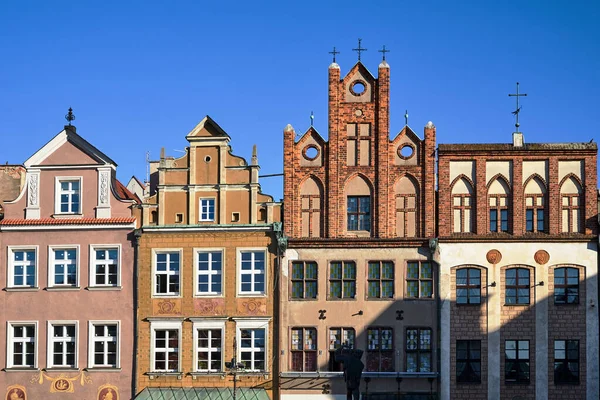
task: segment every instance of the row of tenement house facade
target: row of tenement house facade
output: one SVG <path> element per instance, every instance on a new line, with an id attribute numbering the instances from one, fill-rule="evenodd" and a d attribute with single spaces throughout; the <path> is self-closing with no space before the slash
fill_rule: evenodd
<path id="1" fill-rule="evenodd" d="M 249 163 L 231 152 L 229 135 L 208 116 L 185 137 L 190 144 L 182 158 L 165 157 L 150 163 L 151 177 L 146 186 L 133 178 L 126 187 L 116 179 L 116 163 L 68 126 L 21 165 L 1 167 L 0 276 L 0 358 L 5 363 L 0 375 L 5 400 L 70 399 L 84 400 L 149 399 L 211 399 L 232 397 L 234 384 L 238 399 L 343 399 L 346 391 L 341 366 L 333 352 L 344 344 L 364 351 L 361 390 L 364 399 L 595 399 L 599 398 L 598 236 L 597 147 L 595 143 L 527 144 L 518 132 L 508 144 L 436 144 L 436 127 L 428 122 L 421 138 L 407 126 L 390 139 L 389 120 L 390 67 L 384 60 L 379 66 L 377 79 L 359 62 L 342 78 L 338 64 L 330 64 L 328 141 L 313 128 L 298 136 L 289 124 L 284 131 L 284 204 L 261 192 L 256 148 Z"/>

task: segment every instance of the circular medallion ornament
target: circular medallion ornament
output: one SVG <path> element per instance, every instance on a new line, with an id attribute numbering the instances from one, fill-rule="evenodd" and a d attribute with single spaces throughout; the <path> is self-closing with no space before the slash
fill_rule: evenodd
<path id="1" fill-rule="evenodd" d="M 357 117 L 361 117 L 363 115 L 363 111 L 361 109 L 357 109 L 355 110 L 355 114 Z"/>
<path id="2" fill-rule="evenodd" d="M 487 252 L 489 253 L 486 254 L 486 258 L 488 262 L 495 265 L 501 261 L 502 257 L 501 253 L 498 250 L 494 249 Z"/>
<path id="3" fill-rule="evenodd" d="M 539 250 L 535 253 L 534 258 L 534 259 L 538 264 L 543 265 L 547 263 L 549 261 L 550 257 L 548 252 L 544 250 Z"/>

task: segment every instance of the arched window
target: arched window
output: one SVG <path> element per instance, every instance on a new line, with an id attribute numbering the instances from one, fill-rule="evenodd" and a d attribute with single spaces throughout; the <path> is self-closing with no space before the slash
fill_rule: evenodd
<path id="1" fill-rule="evenodd" d="M 554 304 L 579 304 L 579 271 L 577 268 L 567 267 L 563 267 L 554 269 Z"/>
<path id="2" fill-rule="evenodd" d="M 305 181 L 303 182 L 300 188 L 301 224 L 301 237 L 321 237 L 321 212 L 322 192 L 320 183 L 314 177 L 310 177 Z"/>
<path id="3" fill-rule="evenodd" d="M 561 215 L 562 225 L 562 232 L 567 233 L 573 233 L 582 232 L 581 210 L 582 202 L 582 188 L 579 182 L 572 176 L 564 181 L 561 187 L 561 207 L 562 211 Z"/>
<path id="4" fill-rule="evenodd" d="M 530 303 L 530 271 L 526 268 L 511 268 L 505 270 L 505 305 L 522 305 Z"/>
<path id="5" fill-rule="evenodd" d="M 473 218 L 472 218 L 474 207 L 473 208 L 474 192 L 473 187 L 466 178 L 462 177 L 456 181 L 452 188 L 453 233 L 469 233 L 473 232 Z"/>
<path id="6" fill-rule="evenodd" d="M 398 180 L 394 188 L 395 189 L 396 209 L 396 235 L 399 237 L 414 237 L 418 236 L 418 213 L 419 207 L 417 197 L 417 188 L 413 180 L 405 176 Z"/>
<path id="7" fill-rule="evenodd" d="M 536 176 L 529 180 L 525 187 L 525 228 L 526 232 L 546 232 L 547 228 L 546 208 L 546 188 L 541 179 Z"/>
<path id="8" fill-rule="evenodd" d="M 457 270 L 456 271 L 456 304 L 481 304 L 481 271 L 477 268 L 462 268 Z"/>
<path id="9" fill-rule="evenodd" d="M 371 192 L 370 187 L 366 180 L 360 176 L 356 176 L 349 181 L 348 181 L 345 188 L 347 213 L 347 231 L 371 232 Z"/>
<path id="10" fill-rule="evenodd" d="M 488 191 L 489 219 L 489 228 L 490 232 L 509 232 L 509 212 L 508 208 L 509 202 L 510 189 L 506 181 L 502 178 L 498 177 L 490 185 Z"/>

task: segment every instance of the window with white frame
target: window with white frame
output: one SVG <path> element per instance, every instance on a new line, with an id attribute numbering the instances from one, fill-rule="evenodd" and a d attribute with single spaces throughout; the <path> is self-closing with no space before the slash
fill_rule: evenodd
<path id="1" fill-rule="evenodd" d="M 181 322 L 153 322 L 151 324 L 151 370 L 155 372 L 180 372 L 180 349 L 182 326 Z"/>
<path id="2" fill-rule="evenodd" d="M 119 286 L 120 282 L 119 259 L 119 247 L 95 247 L 95 246 L 90 249 L 91 264 L 90 262 L 90 286 Z"/>
<path id="3" fill-rule="evenodd" d="M 155 269 L 154 273 L 155 285 L 155 295 L 178 296 L 180 292 L 180 266 L 181 255 L 180 251 L 161 251 L 155 253 Z"/>
<path id="4" fill-rule="evenodd" d="M 193 328 L 195 365 L 194 372 L 219 372 L 223 370 L 223 349 L 225 326 L 224 321 L 194 320 Z"/>
<path id="5" fill-rule="evenodd" d="M 90 368 L 119 368 L 119 322 L 102 322 L 90 321 L 89 326 L 90 339 L 89 348 L 89 355 L 88 359 Z"/>
<path id="6" fill-rule="evenodd" d="M 206 295 L 217 296 L 222 294 L 223 262 L 223 252 L 218 250 L 216 251 L 196 251 L 197 264 L 196 262 L 197 268 L 196 272 L 197 278 L 196 295 Z"/>
<path id="7" fill-rule="evenodd" d="M 8 287 L 20 288 L 37 287 L 37 248 L 9 248 L 8 257 L 9 264 L 8 273 Z"/>
<path id="8" fill-rule="evenodd" d="M 33 322 L 8 322 L 7 341 L 7 368 L 37 368 L 37 348 L 36 343 L 37 323 Z"/>
<path id="9" fill-rule="evenodd" d="M 77 246 L 73 248 L 50 248 L 50 256 L 49 275 L 50 279 L 49 286 L 53 286 L 74 287 L 78 286 L 78 251 Z"/>
<path id="10" fill-rule="evenodd" d="M 77 368 L 77 334 L 78 336 L 77 322 L 55 322 L 49 321 L 48 336 L 48 360 L 47 358 L 48 367 L 55 368 Z"/>
<path id="11" fill-rule="evenodd" d="M 206 198 L 204 199 L 200 199 L 200 221 L 215 221 L 215 198 Z"/>
<path id="12" fill-rule="evenodd" d="M 238 361 L 244 365 L 244 369 L 250 371 L 267 371 L 267 341 L 268 319 L 261 320 L 245 321 L 236 320 L 238 351 Z"/>
<path id="13" fill-rule="evenodd" d="M 57 178 L 56 187 L 56 203 L 55 212 L 58 214 L 77 214 L 81 213 L 81 178 L 76 177 L 74 178 Z"/>
<path id="14" fill-rule="evenodd" d="M 239 272 L 240 280 L 239 293 L 243 295 L 265 295 L 266 252 L 263 250 L 242 250 L 239 254 Z"/>

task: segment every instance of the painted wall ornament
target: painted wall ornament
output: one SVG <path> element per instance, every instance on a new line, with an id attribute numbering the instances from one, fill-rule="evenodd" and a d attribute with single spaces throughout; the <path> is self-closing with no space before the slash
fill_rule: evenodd
<path id="1" fill-rule="evenodd" d="M 502 254 L 496 249 L 492 249 L 486 254 L 486 258 L 489 263 L 494 265 L 498 264 L 501 260 L 502 258 Z"/>
<path id="2" fill-rule="evenodd" d="M 7 388 L 6 399 L 7 400 L 27 400 L 26 390 L 25 387 L 18 385 L 12 385 Z"/>
<path id="3" fill-rule="evenodd" d="M 97 400 L 118 400 L 120 399 L 117 387 L 109 384 L 101 385 L 98 389 L 98 393 Z"/>
<path id="4" fill-rule="evenodd" d="M 28 189 L 28 196 L 29 206 L 37 206 L 38 204 L 38 181 L 39 175 L 37 174 L 32 174 L 29 176 Z"/>
<path id="5" fill-rule="evenodd" d="M 34 383 L 43 384 L 45 379 L 50 382 L 50 393 L 75 393 L 74 383 L 79 380 L 81 386 L 92 383 L 92 379 L 86 375 L 84 371 L 80 371 L 77 375 L 70 377 L 64 373 L 55 378 L 48 375 L 43 371 L 39 371 L 39 374 L 35 374 L 29 382 Z"/>
<path id="6" fill-rule="evenodd" d="M 101 172 L 100 175 L 100 192 L 99 190 L 100 204 L 103 205 L 107 205 L 109 201 L 108 190 L 108 188 L 109 172 Z"/>
<path id="7" fill-rule="evenodd" d="M 543 265 L 547 263 L 549 261 L 550 257 L 549 253 L 547 251 L 543 250 L 539 250 L 535 253 L 534 258 L 534 259 L 538 264 Z"/>

